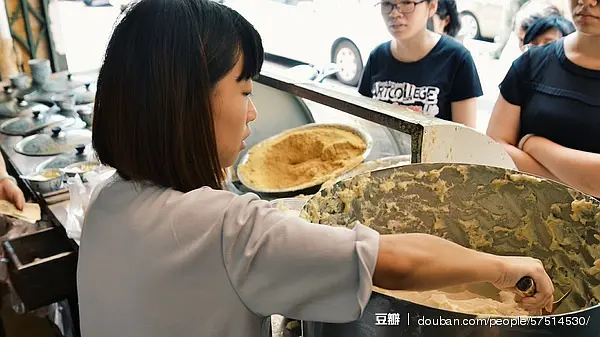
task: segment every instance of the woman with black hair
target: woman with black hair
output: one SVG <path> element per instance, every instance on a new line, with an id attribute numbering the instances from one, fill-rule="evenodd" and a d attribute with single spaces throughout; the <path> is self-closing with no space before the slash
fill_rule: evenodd
<path id="1" fill-rule="evenodd" d="M 436 13 L 438 6 L 438 0 L 387 0 L 379 3 L 383 20 L 393 40 L 381 44 L 372 51 L 363 72 L 358 91 L 361 95 L 389 103 L 400 105 L 425 115 L 459 123 L 475 128 L 477 124 L 477 100 L 483 93 L 476 66 L 470 52 L 460 43 L 448 36 L 430 31 L 427 26 L 429 21 Z"/>
<path id="2" fill-rule="evenodd" d="M 530 25 L 525 34 L 523 41 L 525 46 L 539 46 L 556 41 L 574 32 L 575 28 L 572 22 L 561 16 L 555 15 L 552 16 L 539 18 Z"/>
<path id="3" fill-rule="evenodd" d="M 600 145 L 597 134 L 600 127 L 600 4 L 597 0 L 569 0 L 576 31 L 554 42 L 537 47 L 532 47 L 515 60 L 500 86 L 500 94 L 493 110 L 487 132 L 489 136 L 502 144 L 520 170 L 559 181 L 596 197 L 600 196 Z"/>
<path id="4" fill-rule="evenodd" d="M 445 34 L 451 37 L 456 38 L 461 28 L 461 24 L 455 0 L 438 0 L 438 6 L 435 15 L 431 18 L 430 25 L 430 29 L 440 34 Z"/>
<path id="5" fill-rule="evenodd" d="M 199 337 L 260 336 L 266 317 L 275 313 L 294 318 L 332 322 L 346 322 L 358 319 L 364 311 L 374 285 L 389 289 L 435 289 L 463 283 L 489 282 L 500 288 L 513 288 L 524 275 L 533 277 L 540 291 L 534 297 L 522 299 L 524 308 L 551 308 L 553 286 L 539 259 L 497 256 L 471 250 L 434 236 L 418 234 L 383 235 L 357 222 L 352 229 L 314 224 L 290 216 L 253 194 L 237 195 L 223 189 L 223 169 L 234 164 L 250 132 L 248 125 L 258 117 L 252 101 L 253 78 L 259 74 L 263 61 L 263 48 L 259 34 L 244 18 L 230 8 L 207 0 L 142 0 L 126 10 L 111 36 L 99 75 L 93 125 L 93 144 L 100 161 L 116 169 L 116 175 L 96 191 L 86 214 L 80 246 L 77 277 L 82 336 L 89 337 Z"/>

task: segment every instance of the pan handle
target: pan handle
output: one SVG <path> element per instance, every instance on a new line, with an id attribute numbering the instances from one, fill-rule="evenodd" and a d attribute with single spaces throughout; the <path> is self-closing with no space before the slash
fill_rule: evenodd
<path id="1" fill-rule="evenodd" d="M 536 285 L 534 281 L 531 277 L 527 276 L 525 276 L 518 281 L 516 285 L 517 290 L 521 292 L 522 294 L 523 295 L 528 297 L 533 296 L 536 292 Z"/>

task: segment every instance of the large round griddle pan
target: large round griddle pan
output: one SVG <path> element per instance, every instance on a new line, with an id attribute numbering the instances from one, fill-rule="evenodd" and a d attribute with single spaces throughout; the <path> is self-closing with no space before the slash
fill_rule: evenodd
<path id="1" fill-rule="evenodd" d="M 572 286 L 572 292 L 560 307 L 555 314 L 577 311 L 595 306 L 600 302 L 600 270 L 594 267 L 594 261 L 600 258 L 600 208 L 597 200 L 558 183 L 502 168 L 465 164 L 430 163 L 408 165 L 375 171 L 361 174 L 324 189 L 310 199 L 301 211 L 301 216 L 314 223 L 336 226 L 350 226 L 357 220 L 383 234 L 406 233 L 416 232 L 436 235 L 470 248 L 495 254 L 529 256 L 541 259 L 553 281 L 556 289 L 555 298 L 559 298 Z"/>

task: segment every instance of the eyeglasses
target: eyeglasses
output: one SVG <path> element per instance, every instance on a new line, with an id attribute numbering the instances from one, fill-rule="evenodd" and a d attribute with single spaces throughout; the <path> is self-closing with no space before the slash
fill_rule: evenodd
<path id="1" fill-rule="evenodd" d="M 386 15 L 391 13 L 395 8 L 401 13 L 411 13 L 415 11 L 416 5 L 420 4 L 429 0 L 419 0 L 417 1 L 402 1 L 396 4 L 394 4 L 388 1 L 383 1 L 375 5 L 375 6 L 379 5 L 381 8 L 381 13 Z"/>

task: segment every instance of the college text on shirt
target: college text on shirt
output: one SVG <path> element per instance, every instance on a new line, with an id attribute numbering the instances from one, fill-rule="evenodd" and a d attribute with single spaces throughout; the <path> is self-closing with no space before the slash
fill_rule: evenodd
<path id="1" fill-rule="evenodd" d="M 419 87 L 413 84 L 404 82 L 400 83 L 392 81 L 383 81 L 381 82 L 375 82 L 372 90 L 373 98 L 382 101 L 399 104 L 430 117 L 434 117 L 439 113 L 438 98 L 440 91 L 439 87 L 429 86 L 425 86 Z"/>

